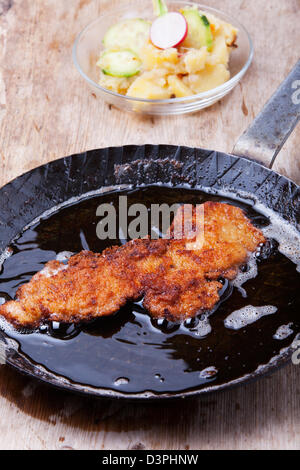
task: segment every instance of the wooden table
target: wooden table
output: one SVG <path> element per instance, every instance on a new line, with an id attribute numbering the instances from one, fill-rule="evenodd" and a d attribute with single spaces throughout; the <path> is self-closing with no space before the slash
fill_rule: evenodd
<path id="1" fill-rule="evenodd" d="M 238 137 L 242 133 L 298 59 L 300 38 L 300 0 L 267 0 L 215 0 L 208 3 L 236 15 L 248 28 L 255 42 L 255 60 L 249 72 L 238 87 L 227 97 L 209 109 L 191 116 L 166 118 L 143 118 L 123 113 L 96 99 L 76 72 L 71 60 L 71 48 L 77 33 L 90 21 L 104 11 L 108 5 L 127 2 L 118 0 L 0 0 L 0 157 L 0 185 L 4 184 L 24 172 L 56 158 L 89 149 L 113 145 L 153 143 L 171 143 L 230 151 Z M 300 367 L 290 365 L 272 376 L 242 388 L 180 403 L 165 403 L 161 405 L 139 405 L 103 402 L 53 390 L 35 381 L 21 376 L 5 366 L 0 366 L 0 449 L 129 449 L 136 448 L 159 449 L 280 449 L 295 449 L 300 447 Z M 300 125 L 284 147 L 274 169 L 300 183 Z"/>

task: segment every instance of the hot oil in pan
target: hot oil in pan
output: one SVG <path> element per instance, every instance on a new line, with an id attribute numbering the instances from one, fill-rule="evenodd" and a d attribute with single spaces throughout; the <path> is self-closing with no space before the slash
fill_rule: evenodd
<path id="1" fill-rule="evenodd" d="M 55 324 L 42 326 L 38 332 L 21 334 L 13 330 L 6 331 L 8 335 L 19 342 L 21 351 L 33 361 L 46 367 L 52 372 L 66 377 L 76 383 L 126 392 L 137 393 L 148 390 L 155 392 L 175 392 L 225 383 L 252 372 L 261 364 L 266 364 L 284 348 L 289 345 L 300 330 L 299 307 L 300 276 L 297 272 L 294 264 L 278 252 L 275 244 L 268 245 L 258 260 L 258 275 L 244 284 L 247 294 L 245 299 L 240 290 L 224 282 L 221 301 L 216 311 L 207 319 L 203 316 L 180 325 L 151 319 L 140 303 L 131 303 L 113 316 L 77 326 Z M 5 261 L 0 278 L 0 297 L 6 300 L 14 297 L 18 287 L 29 280 L 35 272 L 41 270 L 46 262 L 53 259 L 61 252 L 78 252 L 86 248 L 98 253 L 111 244 L 123 244 L 125 240 L 101 241 L 96 236 L 96 208 L 103 203 L 112 203 L 117 208 L 120 191 L 91 198 L 63 209 L 24 232 L 12 245 L 13 255 Z M 200 203 L 210 200 L 239 204 L 258 228 L 268 224 L 268 220 L 250 207 L 225 198 L 209 196 L 199 191 L 183 189 L 160 188 L 154 187 L 122 193 L 128 196 L 128 204 L 143 203 L 149 207 L 154 203 Z M 239 310 L 248 305 L 261 306 L 271 305 L 277 308 L 276 313 L 264 316 L 257 321 L 237 330 L 225 328 L 224 321 L 233 311 Z"/>

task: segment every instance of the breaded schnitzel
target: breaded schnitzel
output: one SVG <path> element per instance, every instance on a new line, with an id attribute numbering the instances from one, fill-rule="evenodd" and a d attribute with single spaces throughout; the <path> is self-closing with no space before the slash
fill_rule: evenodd
<path id="1" fill-rule="evenodd" d="M 211 310 L 219 300 L 219 290 L 223 287 L 218 278 L 234 279 L 238 272 L 238 268 L 247 261 L 249 253 L 254 252 L 258 246 L 266 241 L 262 232 L 253 226 L 242 210 L 235 206 L 219 203 L 207 202 L 203 205 L 204 213 L 204 223 L 202 227 L 197 218 L 196 208 L 191 206 L 187 211 L 187 205 L 181 207 L 178 211 L 170 228 L 169 233 L 172 242 L 168 249 L 167 255 L 171 262 L 166 270 L 165 262 L 161 267 L 162 272 L 156 272 L 143 278 L 145 296 L 143 305 L 152 315 L 158 317 L 164 317 L 174 320 L 181 318 L 193 317 L 202 311 Z M 202 242 L 197 248 L 197 240 L 199 235 Z M 200 236 L 204 231 L 204 237 Z M 175 232 L 179 230 L 179 234 Z"/>
<path id="2" fill-rule="evenodd" d="M 84 251 L 70 258 L 67 265 L 57 261 L 50 261 L 42 271 L 33 276 L 32 280 L 18 289 L 15 300 L 0 306 L 0 314 L 17 327 L 35 327 L 45 321 L 56 321 L 68 323 L 88 321 L 94 318 L 114 314 L 128 301 L 133 301 L 144 297 L 143 304 L 150 314 L 156 317 L 163 317 L 173 320 L 181 320 L 212 309 L 219 300 L 219 290 L 223 287 L 218 278 L 232 279 L 237 275 L 238 267 L 247 261 L 249 253 L 255 251 L 259 245 L 266 241 L 261 231 L 253 226 L 240 208 L 226 204 L 207 201 L 202 207 L 204 211 L 204 224 L 200 224 L 196 216 L 196 209 L 191 207 L 189 224 L 184 223 L 186 214 L 181 207 L 176 215 L 169 232 L 170 239 L 151 240 L 147 239 L 133 240 L 122 246 L 115 246 L 105 250 L 100 254 Z M 204 230 L 203 245 L 197 243 Z M 177 237 L 178 227 L 182 229 L 181 237 Z"/>

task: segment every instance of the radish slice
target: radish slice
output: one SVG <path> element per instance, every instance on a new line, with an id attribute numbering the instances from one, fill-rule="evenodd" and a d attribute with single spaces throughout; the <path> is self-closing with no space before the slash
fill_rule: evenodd
<path id="1" fill-rule="evenodd" d="M 188 26 L 187 22 L 185 18 L 181 13 L 177 12 L 171 12 L 163 15 L 157 18 L 153 23 L 151 27 L 150 34 L 150 39 L 153 45 L 161 49 L 165 49 L 178 46 L 183 42 L 187 35 L 188 30 Z"/>

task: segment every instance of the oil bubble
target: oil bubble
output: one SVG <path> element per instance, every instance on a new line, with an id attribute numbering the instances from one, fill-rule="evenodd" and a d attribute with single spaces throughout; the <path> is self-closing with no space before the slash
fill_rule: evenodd
<path id="1" fill-rule="evenodd" d="M 157 379 L 162 383 L 166 380 L 160 375 L 162 374 L 155 374 L 155 378 Z"/>
<path id="2" fill-rule="evenodd" d="M 290 324 L 280 326 L 277 330 L 275 334 L 273 336 L 274 339 L 279 340 L 283 340 L 287 338 L 292 334 L 293 334 L 293 329 L 291 328 L 293 324 L 294 323 L 288 323 Z"/>
<path id="3" fill-rule="evenodd" d="M 161 318 L 159 319 L 152 318 L 151 321 L 152 326 L 157 329 L 161 331 L 163 333 L 168 334 L 172 333 L 176 331 L 180 328 L 180 325 Z"/>
<path id="4" fill-rule="evenodd" d="M 42 334 L 46 334 L 48 331 L 48 325 L 44 325 L 46 324 L 42 325 L 39 327 L 39 332 Z"/>
<path id="5" fill-rule="evenodd" d="M 216 367 L 212 366 L 210 367 L 208 367 L 200 372 L 199 377 L 203 379 L 209 379 L 215 377 L 218 373 L 218 371 Z"/>
<path id="6" fill-rule="evenodd" d="M 114 385 L 117 386 L 125 385 L 129 383 L 130 382 L 128 378 L 124 377 L 119 377 L 121 378 L 117 378 L 114 382 Z"/>
<path id="7" fill-rule="evenodd" d="M 262 317 L 273 314 L 277 312 L 277 307 L 272 306 L 270 305 L 258 307 L 249 305 L 242 308 L 231 313 L 224 321 L 225 327 L 229 329 L 238 330 L 261 319 Z"/>

